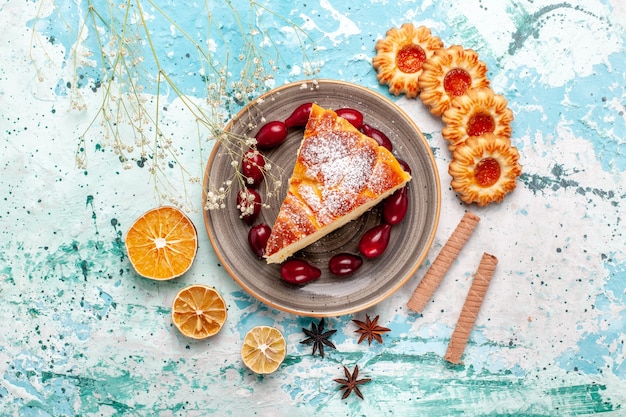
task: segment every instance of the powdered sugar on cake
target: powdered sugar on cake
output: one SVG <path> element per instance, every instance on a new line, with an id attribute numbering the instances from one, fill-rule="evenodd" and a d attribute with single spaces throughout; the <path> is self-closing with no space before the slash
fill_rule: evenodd
<path id="1" fill-rule="evenodd" d="M 314 136 L 307 138 L 300 151 L 300 157 L 306 169 L 305 176 L 311 179 L 316 185 L 317 190 L 304 182 L 298 186 L 298 191 L 303 199 L 318 216 L 318 222 L 323 226 L 333 221 L 336 217 L 344 215 L 352 210 L 355 206 L 358 195 L 367 187 L 371 177 L 376 158 L 376 151 L 373 147 L 363 146 L 355 132 L 325 132 L 323 137 Z"/>
<path id="2" fill-rule="evenodd" d="M 364 135 L 348 122 L 331 110 L 326 110 L 313 103 L 311 112 L 296 160 L 293 173 L 289 181 L 289 189 L 281 207 L 266 246 L 266 258 L 268 263 L 280 263 L 296 252 L 361 215 L 410 180 L 410 175 L 404 171 L 392 154 L 373 139 Z"/>

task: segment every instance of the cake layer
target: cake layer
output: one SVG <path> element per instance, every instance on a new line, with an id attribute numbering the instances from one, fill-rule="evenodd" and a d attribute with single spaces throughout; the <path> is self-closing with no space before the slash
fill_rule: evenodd
<path id="1" fill-rule="evenodd" d="M 391 152 L 381 146 L 373 139 L 363 134 L 348 122 L 332 111 L 314 104 L 298 152 L 294 170 L 288 184 L 287 194 L 281 206 L 266 247 L 266 259 L 268 263 L 280 263 L 295 253 L 361 215 L 412 179 L 403 169 Z"/>

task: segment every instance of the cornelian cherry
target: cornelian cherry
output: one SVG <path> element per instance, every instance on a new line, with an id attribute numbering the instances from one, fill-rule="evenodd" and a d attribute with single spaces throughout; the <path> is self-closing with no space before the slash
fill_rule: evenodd
<path id="1" fill-rule="evenodd" d="M 260 223 L 250 228 L 248 234 L 248 242 L 250 247 L 255 254 L 260 258 L 264 257 L 265 252 L 265 248 L 271 232 L 271 228 L 265 223 Z"/>
<path id="2" fill-rule="evenodd" d="M 387 247 L 390 239 L 391 225 L 386 223 L 381 224 L 373 227 L 367 231 L 365 233 L 362 237 L 359 244 L 359 249 L 360 253 L 367 258 L 374 258 L 383 254 Z"/>
<path id="3" fill-rule="evenodd" d="M 258 150 L 250 149 L 243 154 L 241 171 L 243 176 L 246 177 L 246 186 L 254 188 L 258 187 L 263 180 L 264 177 L 263 170 L 265 166 L 265 159 L 261 153 Z"/>
<path id="4" fill-rule="evenodd" d="M 283 121 L 272 121 L 265 124 L 260 128 L 255 137 L 257 143 L 257 147 L 261 149 L 265 149 L 274 147 L 282 143 L 286 139 L 288 131 L 287 132 L 287 127 Z"/>
<path id="5" fill-rule="evenodd" d="M 259 215 L 261 207 L 261 196 L 254 188 L 244 188 L 237 194 L 237 207 L 241 213 L 241 217 L 247 225 L 251 225 Z"/>
<path id="6" fill-rule="evenodd" d="M 393 225 L 400 223 L 406 215 L 409 201 L 407 192 L 407 188 L 406 186 L 394 192 L 395 193 L 386 198 L 383 204 L 383 218 L 386 223 Z"/>
<path id="7" fill-rule="evenodd" d="M 281 278 L 288 283 L 301 285 L 317 279 L 321 276 L 321 270 L 318 268 L 303 260 L 297 259 L 289 259 L 281 265 Z"/>
<path id="8" fill-rule="evenodd" d="M 363 115 L 360 111 L 350 108 L 343 108 L 336 110 L 336 114 L 351 123 L 356 129 L 360 129 L 363 125 Z"/>
<path id="9" fill-rule="evenodd" d="M 348 276 L 352 274 L 361 267 L 363 263 L 363 259 L 359 256 L 354 254 L 348 253 L 340 253 L 333 256 L 329 261 L 328 265 L 330 273 L 337 276 Z"/>
<path id="10" fill-rule="evenodd" d="M 412 174 L 411 168 L 410 167 L 407 162 L 399 158 L 397 158 L 398 163 L 400 164 L 404 171 L 408 173 L 408 174 Z"/>
<path id="11" fill-rule="evenodd" d="M 312 108 L 312 103 L 310 102 L 300 104 L 284 122 L 287 128 L 298 127 L 302 127 L 306 125 Z"/>
<path id="12" fill-rule="evenodd" d="M 367 124 L 362 124 L 362 130 L 364 134 L 374 139 L 381 146 L 386 147 L 390 152 L 394 149 L 392 143 L 388 137 L 381 131 Z"/>

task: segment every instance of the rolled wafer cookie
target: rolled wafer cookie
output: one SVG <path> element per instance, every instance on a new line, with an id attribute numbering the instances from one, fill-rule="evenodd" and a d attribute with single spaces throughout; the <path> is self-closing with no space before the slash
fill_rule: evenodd
<path id="1" fill-rule="evenodd" d="M 484 252 L 469 291 L 452 335 L 444 358 L 449 362 L 455 364 L 459 364 L 469 338 L 472 329 L 476 320 L 497 264 L 498 260 L 495 256 Z"/>
<path id="2" fill-rule="evenodd" d="M 480 220 L 480 217 L 470 212 L 466 212 L 459 223 L 443 247 L 414 291 L 410 299 L 407 303 L 407 307 L 412 310 L 420 313 L 424 308 L 441 282 L 443 278 L 467 241 Z"/>

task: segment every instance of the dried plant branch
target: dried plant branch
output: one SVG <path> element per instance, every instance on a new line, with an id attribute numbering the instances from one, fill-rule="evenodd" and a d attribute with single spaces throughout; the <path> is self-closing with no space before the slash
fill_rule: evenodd
<path id="1" fill-rule="evenodd" d="M 217 186 L 213 192 L 220 204 L 207 204 L 205 208 L 220 208 L 234 183 L 240 188 L 246 185 L 237 165 L 246 150 L 254 145 L 253 138 L 234 135 L 224 130 L 228 121 L 240 110 L 274 85 L 274 75 L 282 62 L 280 42 L 273 38 L 264 21 L 265 15 L 277 20 L 289 28 L 299 45 L 306 76 L 314 76 L 320 68 L 310 55 L 315 52 L 314 41 L 294 22 L 256 1 L 249 1 L 248 20 L 242 19 L 246 11 L 229 0 L 217 3 L 205 0 L 206 22 L 206 46 L 184 29 L 184 22 L 177 21 L 164 6 L 153 0 L 122 0 L 120 4 L 110 0 L 86 0 L 76 3 L 77 17 L 70 14 L 53 0 L 41 0 L 31 42 L 45 49 L 45 42 L 37 34 L 37 21 L 45 21 L 50 10 L 73 37 L 64 64 L 71 67 L 71 80 L 67 88 L 73 111 L 87 111 L 86 94 L 101 93 L 100 104 L 84 131 L 77 136 L 76 163 L 80 169 L 87 169 L 90 144 L 95 141 L 97 147 L 110 149 L 117 157 L 124 169 L 146 168 L 151 176 L 156 198 L 160 204 L 167 202 L 183 208 L 194 209 L 193 194 L 189 186 L 200 184 L 204 160 L 203 152 L 215 143 L 221 143 L 237 168 L 231 182 Z M 196 52 L 195 60 L 204 84 L 201 94 L 189 95 L 183 90 L 180 78 L 168 72 L 154 39 L 152 22 L 161 18 L 177 35 L 175 42 Z M 178 142 L 184 138 L 167 135 L 162 126 L 167 116 L 162 110 L 175 100 L 195 121 L 197 167 L 185 167 Z M 242 49 L 235 54 L 228 46 L 229 39 L 221 26 L 215 23 L 217 8 L 222 16 L 230 12 L 235 23 L 229 29 L 238 31 Z M 151 20 L 147 19 L 146 7 L 150 9 Z M 212 45 L 219 45 L 220 55 Z M 45 71 L 37 69 L 42 79 Z"/>

